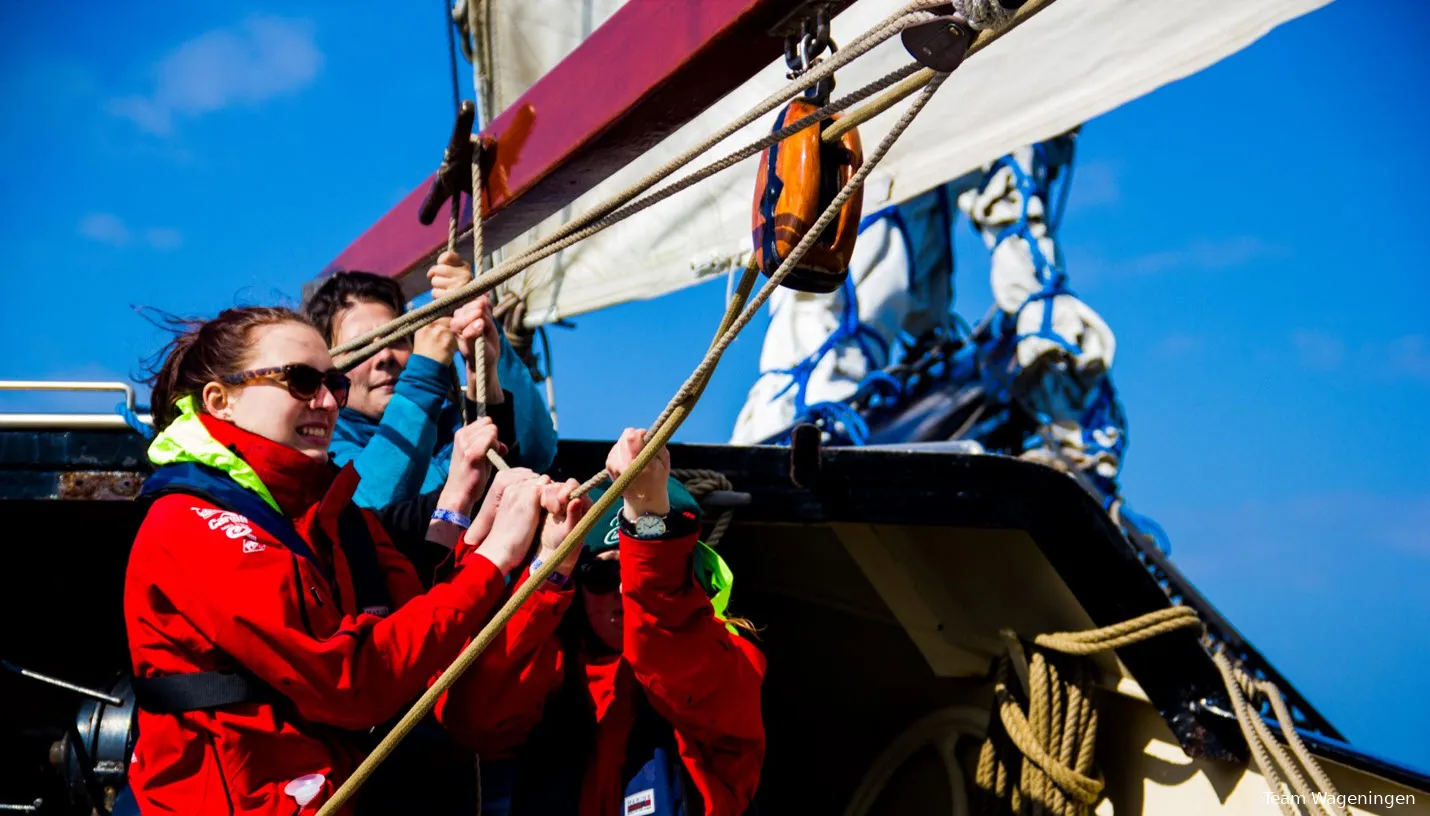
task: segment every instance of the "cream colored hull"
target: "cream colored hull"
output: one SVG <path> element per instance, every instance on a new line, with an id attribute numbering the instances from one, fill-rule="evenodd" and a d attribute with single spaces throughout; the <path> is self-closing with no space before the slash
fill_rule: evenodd
<path id="1" fill-rule="evenodd" d="M 776 803 L 811 799 L 819 812 L 842 812 L 847 816 L 973 814 L 974 770 L 993 702 L 989 665 L 1002 652 L 997 629 L 1010 626 L 1022 636 L 1092 628 L 1092 621 L 1034 541 L 1021 531 L 857 524 L 793 525 L 739 525 L 723 547 L 735 567 L 741 607 L 765 625 L 770 667 L 765 701 L 770 741 L 765 784 Z M 1211 814 L 1277 814 L 1282 812 L 1256 766 L 1188 755 L 1125 665 L 1113 655 L 1095 657 L 1102 672 L 1095 763 L 1107 785 L 1096 814 L 1171 816 Z M 1430 814 L 1430 790 L 1416 790 L 1321 757 L 1319 762 L 1354 814 Z"/>

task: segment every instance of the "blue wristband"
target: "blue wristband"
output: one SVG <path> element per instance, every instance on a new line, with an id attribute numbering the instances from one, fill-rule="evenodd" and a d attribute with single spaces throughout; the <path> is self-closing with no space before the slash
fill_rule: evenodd
<path id="1" fill-rule="evenodd" d="M 438 508 L 431 515 L 432 520 L 444 521 L 460 527 L 466 529 L 471 526 L 472 520 L 468 517 L 460 513 L 454 511 Z"/>
<path id="2" fill-rule="evenodd" d="M 570 577 L 562 574 L 558 571 L 553 571 L 546 580 L 559 587 L 564 588 L 570 580 Z M 544 563 L 539 556 L 535 556 L 532 561 L 529 568 L 532 573 L 536 572 L 540 566 Z"/>

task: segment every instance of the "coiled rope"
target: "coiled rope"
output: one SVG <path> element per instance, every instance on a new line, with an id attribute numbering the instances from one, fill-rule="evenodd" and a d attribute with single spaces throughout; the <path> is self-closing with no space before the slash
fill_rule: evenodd
<path id="1" fill-rule="evenodd" d="M 1026 650 L 1012 630 L 1001 632 L 1008 651 L 997 662 L 994 691 L 996 716 L 981 750 L 975 777 L 984 813 L 1047 814 L 1054 816 L 1087 816 L 1102 793 L 1103 782 L 1093 767 L 1097 722 L 1093 682 L 1095 668 L 1081 658 L 1097 653 L 1118 649 L 1170 631 L 1203 625 L 1193 609 L 1183 606 L 1172 606 L 1114 625 L 1093 630 L 1037 635 Z"/>
<path id="2" fill-rule="evenodd" d="M 1174 630 L 1203 627 L 1193 609 L 1179 604 L 1100 629 L 1039 635 L 1026 647 L 1010 629 L 1000 633 L 1008 649 L 997 662 L 994 692 L 996 716 L 991 723 L 979 756 L 975 777 L 982 813 L 1042 816 L 1087 816 L 1102 795 L 1104 783 L 1093 766 L 1098 715 L 1093 700 L 1095 667 L 1081 658 L 1135 644 Z M 1340 795 L 1296 731 L 1290 710 L 1274 683 L 1250 676 L 1226 654 L 1224 646 L 1204 634 L 1202 640 L 1221 674 L 1255 766 L 1287 816 L 1300 816 L 1301 812 L 1284 793 L 1295 793 L 1309 816 L 1350 816 Z M 1290 753 L 1277 740 L 1251 700 L 1259 694 L 1270 703 Z"/>

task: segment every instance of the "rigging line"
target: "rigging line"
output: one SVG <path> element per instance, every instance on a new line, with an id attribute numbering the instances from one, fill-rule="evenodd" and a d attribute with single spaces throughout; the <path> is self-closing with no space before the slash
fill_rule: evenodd
<path id="1" fill-rule="evenodd" d="M 902 11 L 889 17 L 877 27 L 855 39 L 851 44 L 803 74 L 716 133 L 558 230 L 537 248 L 504 262 L 493 271 L 494 281 L 475 281 L 439 300 L 424 306 L 333 349 L 334 357 L 349 354 L 386 335 L 388 343 L 411 332 L 408 322 L 427 321 L 450 313 L 458 306 L 476 297 L 535 262 L 574 242 L 572 233 L 608 216 L 727 138 L 854 59 L 911 25 L 932 18 L 928 12 Z M 865 88 L 871 94 L 912 73 L 920 65 L 912 63 Z M 936 0 L 916 0 L 907 7 L 913 9 L 936 4 Z M 865 98 L 856 92 L 843 100 L 845 106 Z M 367 357 L 355 354 L 344 365 L 355 365 Z M 832 104 L 824 109 L 824 115 L 843 108 Z"/>
<path id="2" fill-rule="evenodd" d="M 415 326 L 452 312 L 457 307 L 519 273 L 535 263 L 634 215 L 707 178 L 732 167 L 769 146 L 877 92 L 919 69 L 919 63 L 911 63 L 746 146 L 709 165 L 617 209 L 572 234 L 567 228 L 585 219 L 577 219 L 545 240 L 538 246 L 500 264 L 485 275 L 461 288 L 333 349 L 331 354 L 344 357 L 340 367 L 346 369 L 358 364 L 387 345 L 415 330 Z"/>
<path id="3" fill-rule="evenodd" d="M 484 184 L 481 170 L 482 156 L 481 129 L 479 120 L 471 135 L 472 145 L 471 176 L 471 232 L 473 244 L 472 268 L 474 276 L 480 276 L 485 272 L 482 193 Z M 468 395 L 475 404 L 477 416 L 485 416 L 490 397 L 487 386 L 486 329 L 497 331 L 494 315 L 486 320 L 493 325 L 484 327 L 483 336 L 476 338 L 473 344 L 473 352 L 467 361 L 468 371 Z M 474 92 L 480 94 L 482 89 L 480 56 L 478 52 L 478 59 L 472 60 L 472 76 Z M 477 0 L 467 0 L 467 14 L 470 26 L 477 26 Z"/>
<path id="4" fill-rule="evenodd" d="M 451 16 L 451 8 L 447 6 L 446 0 L 442 0 L 444 9 L 444 18 L 447 35 L 448 51 L 451 87 L 454 110 L 459 110 L 461 105 L 458 70 L 456 55 L 455 30 L 456 25 Z"/>

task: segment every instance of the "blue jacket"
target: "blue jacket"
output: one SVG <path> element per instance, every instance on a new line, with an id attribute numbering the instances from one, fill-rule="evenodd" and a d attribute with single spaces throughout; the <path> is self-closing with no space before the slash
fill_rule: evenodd
<path id="1" fill-rule="evenodd" d="M 353 462 L 361 480 L 353 500 L 362 507 L 381 508 L 442 488 L 448 474 L 454 433 L 461 425 L 461 408 L 447 399 L 451 382 L 449 369 L 424 356 L 413 354 L 394 388 L 394 392 L 379 422 L 348 408 L 340 412 L 329 451 L 339 466 Z M 541 473 L 550 467 L 556 453 L 556 433 L 544 400 L 523 363 L 504 337 L 497 375 L 509 395 L 517 450 L 513 463 Z"/>

